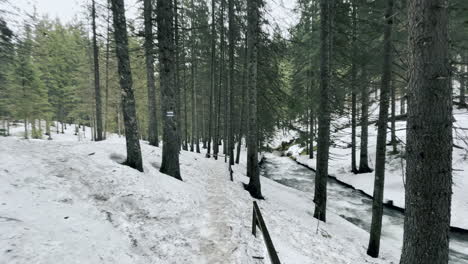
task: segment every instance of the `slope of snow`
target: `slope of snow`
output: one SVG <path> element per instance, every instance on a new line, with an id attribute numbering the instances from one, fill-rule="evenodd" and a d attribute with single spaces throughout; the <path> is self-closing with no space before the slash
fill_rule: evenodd
<path id="1" fill-rule="evenodd" d="M 468 229 L 468 191 L 468 176 L 465 175 L 468 170 L 468 114 L 466 109 L 454 109 L 454 116 L 455 120 L 453 134 L 455 145 L 462 148 L 453 148 L 453 178 L 452 215 L 451 225 L 459 228 Z M 330 149 L 329 174 L 336 177 L 341 180 L 370 195 L 373 195 L 374 173 L 356 174 L 351 173 L 351 148 L 348 146 L 351 141 L 351 129 L 349 127 L 332 133 L 334 144 Z M 393 155 L 388 152 L 386 165 L 384 199 L 386 201 L 392 201 L 394 205 L 404 208 L 405 201 L 404 188 L 405 174 L 404 169 L 406 165 L 404 160 L 398 155 Z M 369 126 L 369 143 L 368 147 L 369 161 L 369 165 L 374 168 L 375 162 L 377 128 L 374 123 Z M 312 168 L 316 168 L 316 160 L 299 155 L 304 148 L 294 144 L 288 151 L 292 152 L 297 161 Z M 396 133 L 397 139 L 406 142 L 406 121 L 396 121 Z M 359 164 L 359 153 L 360 135 L 361 127 L 357 127 L 357 167 Z M 341 119 L 335 122 L 335 126 L 344 125 L 348 122 L 346 119 Z M 374 120 L 377 111 L 373 110 L 370 119 Z M 387 142 L 390 142 L 390 132 L 387 135 Z M 387 151 L 390 152 L 392 147 L 387 145 Z M 401 143 L 398 148 L 401 150 Z"/>
<path id="2" fill-rule="evenodd" d="M 63 134 L 56 135 L 54 140 L 25 140 L 14 137 L 0 137 L 0 246 L 0 263 L 243 263 L 268 263 L 266 250 L 260 235 L 256 238 L 251 235 L 252 200 L 241 184 L 247 181 L 244 163 L 235 167 L 234 182 L 229 181 L 226 165 L 222 160 L 217 161 L 206 159 L 203 155 L 186 152 L 181 152 L 181 170 L 184 181 L 178 181 L 159 172 L 161 149 L 142 143 L 145 173 L 141 173 L 118 163 L 124 160 L 125 150 L 125 140 L 114 135 L 104 142 L 79 141 L 70 128 Z M 395 263 L 399 252 L 395 247 L 383 248 L 382 259 L 371 259 L 366 254 L 367 233 L 333 213 L 329 214 L 328 223 L 317 226 L 317 221 L 312 217 L 313 203 L 308 195 L 262 177 L 262 187 L 266 200 L 258 202 L 282 263 Z"/>

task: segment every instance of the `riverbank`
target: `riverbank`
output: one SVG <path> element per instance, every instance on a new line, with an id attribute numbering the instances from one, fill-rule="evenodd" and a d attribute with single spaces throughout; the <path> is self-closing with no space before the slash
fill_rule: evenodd
<path id="1" fill-rule="evenodd" d="M 453 156 L 453 185 L 451 226 L 456 229 L 468 230 L 468 187 L 468 177 L 466 174 L 468 168 L 468 135 L 467 131 L 468 125 L 468 115 L 465 109 L 458 109 L 454 108 L 454 116 L 455 120 L 453 134 L 454 141 Z M 351 128 L 347 127 L 332 133 L 332 143 L 330 147 L 329 175 L 334 177 L 338 180 L 355 188 L 369 195 L 373 195 L 374 173 L 355 174 L 351 172 L 351 149 L 349 144 L 351 141 Z M 400 142 L 398 146 L 398 154 L 390 154 L 391 146 L 388 146 L 385 180 L 384 202 L 399 208 L 404 209 L 405 205 L 404 184 L 405 180 L 405 170 L 406 162 L 404 158 L 404 145 L 406 141 L 406 121 L 398 121 L 396 124 L 396 136 Z M 305 155 L 301 155 L 306 147 L 296 143 L 292 143 L 284 152 L 296 159 L 296 161 L 315 170 L 316 163 L 316 159 L 310 159 Z M 377 130 L 376 126 L 370 124 L 369 129 L 368 147 L 369 167 L 374 168 L 375 164 L 374 160 L 375 154 Z M 347 121 L 344 118 L 334 121 L 334 127 L 344 127 Z M 281 135 L 286 135 L 284 141 L 288 141 L 295 137 L 287 133 L 282 132 Z M 359 132 L 356 138 L 358 147 L 360 143 Z M 274 141 L 277 146 L 280 141 L 281 136 Z M 359 146 L 356 154 L 359 163 Z M 387 141 L 390 141 L 390 133 L 388 133 Z M 358 125 L 357 130 L 358 132 L 362 129 Z"/>

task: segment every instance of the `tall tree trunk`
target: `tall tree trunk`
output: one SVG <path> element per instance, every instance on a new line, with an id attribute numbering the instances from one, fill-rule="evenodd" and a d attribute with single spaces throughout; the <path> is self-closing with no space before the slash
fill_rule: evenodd
<path id="1" fill-rule="evenodd" d="M 320 16 L 321 20 L 320 39 L 320 112 L 318 117 L 319 127 L 317 145 L 318 143 L 315 183 L 315 189 L 314 198 L 315 206 L 314 217 L 322 221 L 326 222 L 327 181 L 328 177 L 328 167 L 329 145 L 330 128 L 329 83 L 330 74 L 329 73 L 329 56 L 330 40 L 329 36 L 330 24 L 330 10 L 329 1 L 325 0 L 320 0 Z"/>
<path id="2" fill-rule="evenodd" d="M 27 139 L 29 138 L 28 133 L 29 135 L 28 130 L 28 120 L 26 116 L 24 119 L 24 138 Z"/>
<path id="3" fill-rule="evenodd" d="M 114 25 L 114 32 L 116 48 L 116 54 L 118 62 L 118 68 L 120 84 L 122 91 L 121 95 L 125 130 L 127 157 L 125 164 L 140 171 L 143 171 L 142 157 L 141 152 L 139 138 L 139 133 L 136 115 L 136 107 L 133 89 L 132 87 L 133 83 L 130 62 L 128 47 L 128 40 L 126 22 L 124 0 L 111 0 Z"/>
<path id="4" fill-rule="evenodd" d="M 163 149 L 162 162 L 160 171 L 182 181 L 180 173 L 179 156 L 179 139 L 178 124 L 177 120 L 178 116 L 177 109 L 177 91 L 178 87 L 175 86 L 175 70 L 174 23 L 174 15 L 173 2 L 165 0 L 157 0 L 157 18 L 158 32 L 159 54 L 160 69 L 161 97 L 161 103 L 164 123 L 163 130 Z"/>
<path id="5" fill-rule="evenodd" d="M 191 36 L 191 74 L 192 96 L 192 131 L 191 150 L 193 153 L 194 149 L 194 145 L 195 143 L 196 152 L 200 154 L 199 145 L 198 131 L 197 108 L 196 83 L 196 76 L 195 78 L 196 70 L 196 66 L 195 45 L 196 39 L 194 23 L 195 7 L 194 2 L 195 1 L 191 0 L 191 10 L 192 8 L 191 25 L 192 29 Z"/>
<path id="6" fill-rule="evenodd" d="M 224 61 L 225 63 L 225 37 L 224 22 L 225 4 L 225 0 L 221 0 L 220 13 L 220 52 L 219 75 L 219 83 L 217 91 L 217 102 L 216 111 L 215 111 L 217 115 L 216 120 L 216 129 L 215 143 L 214 158 L 217 159 L 219 152 L 219 145 L 221 141 L 220 135 L 221 123 L 221 92 L 225 86 L 224 68 L 225 66 Z"/>
<path id="7" fill-rule="evenodd" d="M 100 141 L 103 140 L 102 112 L 102 108 L 100 88 L 99 59 L 99 51 L 97 43 L 96 22 L 96 15 L 95 0 L 92 0 L 92 20 L 93 42 L 94 66 L 94 80 L 95 92 L 96 114 L 96 141 Z"/>
<path id="8" fill-rule="evenodd" d="M 383 200 L 385 173 L 386 145 L 386 140 L 388 119 L 389 97 L 391 80 L 392 62 L 392 35 L 393 13 L 393 0 L 387 0 L 387 3 L 385 15 L 384 44 L 383 61 L 383 68 L 381 81 L 380 98 L 380 103 L 378 123 L 378 128 L 376 152 L 376 161 L 374 187 L 373 195 L 372 216 L 369 244 L 367 254 L 374 258 L 378 257 L 380 248 L 380 241 L 382 225 L 383 205 Z"/>
<path id="9" fill-rule="evenodd" d="M 154 59 L 153 54 L 154 50 L 153 37 L 153 11 L 152 0 L 144 0 L 144 27 L 145 41 L 144 45 L 145 51 L 145 55 L 147 83 L 148 101 L 148 140 L 150 145 L 158 147 L 159 145 L 158 130 L 157 117 L 156 94 L 156 90 L 154 72 Z"/>
<path id="10" fill-rule="evenodd" d="M 106 62 L 105 60 L 106 65 L 106 69 L 105 73 L 106 77 L 105 96 L 105 110 L 103 122 L 104 123 L 103 127 L 103 136 L 105 140 L 107 138 L 108 126 L 108 117 L 109 95 L 109 86 L 110 78 L 109 74 L 110 68 L 110 45 L 111 29 L 110 22 L 111 24 L 110 5 L 110 1 L 108 0 L 108 6 L 107 23 L 106 44 Z"/>
<path id="11" fill-rule="evenodd" d="M 373 171 L 369 166 L 368 163 L 368 120 L 369 113 L 368 115 L 369 99 L 369 90 L 366 73 L 366 69 L 362 65 L 362 76 L 363 82 L 361 90 L 361 133 L 360 154 L 359 173 L 368 173 Z"/>
<path id="12" fill-rule="evenodd" d="M 449 249 L 450 214 L 452 190 L 452 92 L 450 80 L 451 72 L 449 61 L 448 12 L 447 1 L 439 0 L 410 0 L 409 5 L 409 78 L 407 140 L 407 150 L 405 204 L 404 239 L 400 264 L 448 263 Z"/>
<path id="13" fill-rule="evenodd" d="M 351 82 L 351 125 L 352 129 L 351 138 L 351 170 L 354 174 L 358 172 L 356 165 L 356 123 L 357 101 L 356 97 L 357 97 L 356 93 L 357 87 L 356 88 L 357 68 L 356 63 L 357 47 L 356 43 L 357 35 L 357 21 L 356 0 L 352 0 L 352 53 Z"/>
<path id="14" fill-rule="evenodd" d="M 206 105 L 205 102 L 206 92 L 206 88 L 203 84 L 201 87 L 200 85 L 200 97 L 201 95 L 200 102 L 201 106 L 200 108 L 201 112 L 200 116 L 200 120 L 199 124 L 200 124 L 199 128 L 200 134 L 199 138 L 201 139 L 202 143 L 202 148 L 205 149 L 207 148 L 206 143 L 206 134 L 205 127 L 206 123 L 205 116 Z"/>
<path id="15" fill-rule="evenodd" d="M 179 19 L 178 0 L 174 0 L 174 29 L 175 51 L 175 86 L 177 89 L 175 90 L 176 96 L 176 108 L 177 116 L 178 134 L 177 132 L 179 149 L 181 148 L 182 142 L 182 134 L 181 103 L 181 94 L 180 87 L 181 89 L 180 80 L 180 58 L 179 45 L 180 41 L 179 30 Z"/>
<path id="16" fill-rule="evenodd" d="M 242 140 L 244 132 L 244 125 L 246 102 L 246 97 L 247 79 L 246 77 L 248 69 L 248 58 L 247 37 L 245 43 L 244 59 L 244 63 L 242 77 L 242 84 L 241 107 L 241 111 L 239 123 L 238 145 L 237 146 L 236 160 L 235 163 L 239 165 Z"/>
<path id="17" fill-rule="evenodd" d="M 257 115 L 257 63 L 258 40 L 260 28 L 259 23 L 259 5 L 258 0 L 247 0 L 247 15 L 248 19 L 247 32 L 247 36 L 249 59 L 249 79 L 248 83 L 249 89 L 249 126 L 247 140 L 247 145 L 248 149 L 247 156 L 247 176 L 250 177 L 249 182 L 246 188 L 250 193 L 252 197 L 259 199 L 263 198 L 261 190 L 260 176 L 258 162 L 258 138 Z"/>
<path id="18" fill-rule="evenodd" d="M 234 0 L 228 0 L 228 8 L 229 30 L 229 34 L 228 38 L 229 44 L 229 49 L 228 53 L 229 61 L 229 70 L 227 90 L 229 95 L 228 100 L 228 149 L 229 161 L 230 165 L 234 165 L 234 101 L 234 74 L 235 60 L 234 54 L 236 42 L 235 41 L 235 19 Z"/>
<path id="19" fill-rule="evenodd" d="M 52 140 L 50 125 L 51 125 L 48 117 L 46 120 L 46 135 L 48 136 L 48 140 Z M 7 121 L 8 123 L 8 120 Z"/>
<path id="20" fill-rule="evenodd" d="M 215 0 L 211 0 L 212 7 L 211 12 L 212 12 L 211 17 L 211 54 L 210 77 L 210 81 L 209 110 L 208 138 L 207 152 L 206 157 L 209 158 L 211 157 L 211 145 L 212 137 L 213 115 L 213 100 L 215 87 L 216 77 L 216 72 L 215 74 L 216 68 L 216 32 L 215 9 Z"/>
<path id="21" fill-rule="evenodd" d="M 223 95 L 224 93 L 223 100 L 224 109 L 223 114 L 223 128 L 224 126 L 223 133 L 223 152 L 225 159 L 225 163 L 227 160 L 227 146 L 228 148 L 227 140 L 228 134 L 227 136 L 228 128 L 228 84 L 224 83 L 225 79 L 223 79 Z M 225 16 L 225 1 L 227 0 L 221 0 L 221 29 L 222 27 L 221 32 L 222 32 L 221 37 L 222 47 L 224 48 L 225 46 L 225 32 L 224 28 L 225 20 L 224 14 Z M 224 57 L 224 49 L 221 49 L 223 53 L 222 57 Z M 229 72 L 227 77 L 227 81 L 229 81 Z M 223 63 L 226 60 L 222 59 Z M 228 55 L 228 60 L 229 58 L 229 53 Z"/>
<path id="22" fill-rule="evenodd" d="M 314 128 L 315 124 L 314 119 L 315 121 L 315 115 L 314 111 L 311 106 L 310 115 L 310 119 L 309 124 L 310 122 L 309 140 L 310 138 L 309 145 L 309 158 L 312 159 L 314 158 L 314 132 L 315 134 Z"/>
<path id="23" fill-rule="evenodd" d="M 38 135 L 36 127 L 36 119 L 32 118 L 31 123 L 30 121 L 31 125 L 31 138 L 34 139 L 38 139 Z"/>
<path id="24" fill-rule="evenodd" d="M 390 86 L 391 92 L 391 137 L 392 153 L 395 154 L 398 152 L 397 146 L 396 131 L 396 91 L 395 82 L 391 82 L 391 88 Z"/>
<path id="25" fill-rule="evenodd" d="M 183 81 L 181 86 L 183 87 L 183 91 L 184 117 L 184 138 L 185 140 L 183 146 L 183 150 L 188 150 L 188 123 L 187 92 L 187 78 L 185 60 L 185 53 L 182 57 L 183 73 Z M 185 20 L 184 18 L 185 14 L 184 1 L 182 1 L 181 14 L 182 27 L 184 27 L 185 23 L 184 24 Z M 182 41 L 182 49 L 184 52 L 185 48 L 185 39 L 183 36 Z"/>

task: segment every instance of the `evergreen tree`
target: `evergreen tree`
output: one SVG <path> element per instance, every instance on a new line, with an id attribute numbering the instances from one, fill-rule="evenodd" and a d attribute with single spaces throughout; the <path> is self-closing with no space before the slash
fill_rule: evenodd
<path id="1" fill-rule="evenodd" d="M 450 84 L 451 71 L 449 61 L 448 11 L 445 1 L 435 0 L 410 0 L 408 13 L 409 17 L 409 49 L 410 53 L 408 99 L 407 151 L 404 235 L 402 255 L 400 263 L 404 264 L 433 263 L 448 263 L 449 249 L 450 215 L 452 191 L 452 94 Z"/>
<path id="2" fill-rule="evenodd" d="M 133 88 L 132 87 L 133 83 L 128 48 L 128 44 L 127 27 L 125 15 L 125 8 L 123 0 L 111 0 L 114 26 L 114 34 L 116 46 L 116 53 L 118 60 L 118 69 L 120 77 L 120 84 L 122 91 L 122 103 L 125 126 L 125 132 L 127 152 L 127 157 L 125 164 L 140 171 L 143 171 L 142 160 L 139 139 L 139 133 L 136 115 L 136 107 Z"/>
<path id="3" fill-rule="evenodd" d="M 158 38 L 159 46 L 160 78 L 162 100 L 163 126 L 163 149 L 162 162 L 160 171 L 177 179 L 181 180 L 179 160 L 178 122 L 177 121 L 178 115 L 176 106 L 178 93 L 176 91 L 175 82 L 175 66 L 174 62 L 175 56 L 175 49 L 173 40 L 174 36 L 174 11 L 172 1 L 158 0 L 157 5 Z"/>

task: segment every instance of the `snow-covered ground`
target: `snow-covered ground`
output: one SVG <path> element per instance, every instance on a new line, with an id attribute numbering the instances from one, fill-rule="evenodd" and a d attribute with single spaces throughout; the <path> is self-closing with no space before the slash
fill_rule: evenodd
<path id="1" fill-rule="evenodd" d="M 466 109 L 459 109 L 455 108 L 453 113 L 455 120 L 453 134 L 455 146 L 458 146 L 453 149 L 453 178 L 452 215 L 451 226 L 468 229 L 468 177 L 466 173 L 468 169 L 468 113 Z M 330 149 L 329 174 L 339 179 L 370 195 L 373 195 L 374 173 L 356 174 L 351 173 L 351 148 L 348 146 L 351 141 L 351 128 L 349 127 L 344 129 L 333 131 L 332 134 L 334 144 Z M 384 198 L 387 202 L 392 200 L 394 205 L 403 208 L 405 203 L 404 188 L 404 174 L 405 160 L 398 155 L 387 154 L 387 160 L 385 182 Z M 377 128 L 374 123 L 369 126 L 369 143 L 368 147 L 369 161 L 369 165 L 374 168 L 375 162 Z M 298 145 L 292 145 L 287 152 L 291 152 L 297 161 L 312 168 L 316 168 L 316 160 L 300 154 L 304 148 Z M 398 121 L 396 124 L 396 135 L 399 140 L 406 143 L 406 121 Z M 344 117 L 334 120 L 332 127 L 343 127 L 349 123 L 349 119 Z M 378 107 L 374 104 L 370 109 L 370 120 L 376 120 L 378 111 Z M 357 126 L 357 165 L 359 165 L 359 157 L 360 135 L 361 127 Z M 387 142 L 390 142 L 390 132 L 387 135 Z M 391 152 L 391 146 L 387 146 L 387 151 Z M 399 147 L 401 150 L 401 143 Z"/>
<path id="2" fill-rule="evenodd" d="M 25 140 L 18 137 L 0 137 L 0 263 L 223 263 L 268 263 L 266 250 L 262 239 L 251 235 L 252 199 L 241 185 L 249 180 L 244 176 L 245 164 L 235 166 L 234 182 L 230 182 L 225 163 L 221 160 L 206 159 L 203 154 L 182 152 L 180 161 L 183 183 L 159 172 L 161 150 L 142 142 L 144 173 L 119 164 L 125 157 L 125 139 L 112 136 L 104 142 L 91 142 L 89 133 L 85 140 L 79 141 L 71 126 L 62 134 L 53 134 L 54 140 Z M 400 251 L 391 245 L 384 246 L 381 259 L 372 259 L 366 255 L 368 233 L 333 213 L 329 213 L 327 223 L 318 225 L 312 215 L 314 205 L 309 195 L 282 185 L 262 177 L 262 190 L 266 199 L 259 204 L 282 263 L 396 263 Z M 21 136 L 22 125 L 12 129 L 13 134 Z"/>

